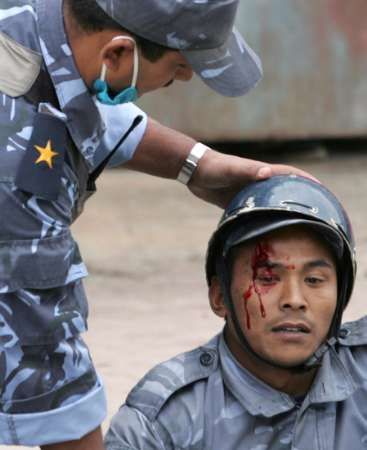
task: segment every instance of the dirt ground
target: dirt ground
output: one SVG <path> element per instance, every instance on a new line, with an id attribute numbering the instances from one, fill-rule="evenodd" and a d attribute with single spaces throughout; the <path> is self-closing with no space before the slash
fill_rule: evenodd
<path id="1" fill-rule="evenodd" d="M 85 213 L 74 226 L 74 232 L 90 272 L 86 284 L 90 305 L 89 331 L 86 336 L 96 365 L 106 385 L 109 406 L 105 429 L 111 416 L 120 406 L 128 392 L 146 371 L 160 361 L 205 342 L 221 329 L 222 324 L 209 310 L 204 274 L 204 258 L 207 242 L 220 216 L 220 210 L 196 199 L 179 183 L 121 170 L 113 170 L 104 174 L 99 184 L 99 191 L 87 206 Z M 353 153 L 351 147 L 350 152 L 317 160 L 301 159 L 289 159 L 289 163 L 297 165 L 314 174 L 336 193 L 349 211 L 356 235 L 359 264 L 358 277 L 352 302 L 345 314 L 345 320 L 361 317 L 365 311 L 363 295 L 367 284 L 367 230 L 365 223 L 367 216 L 366 200 L 367 184 L 367 155 Z"/>

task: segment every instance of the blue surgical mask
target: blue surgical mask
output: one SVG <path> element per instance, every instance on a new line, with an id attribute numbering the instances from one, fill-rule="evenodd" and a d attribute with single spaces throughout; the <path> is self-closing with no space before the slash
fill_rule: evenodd
<path id="1" fill-rule="evenodd" d="M 106 80 L 107 66 L 103 64 L 101 72 L 100 78 L 95 81 L 93 85 L 93 88 L 100 103 L 107 105 L 117 105 L 136 101 L 138 98 L 138 92 L 136 86 L 138 71 L 139 61 L 138 56 L 138 52 L 135 40 L 127 36 L 117 36 L 111 40 L 122 39 L 126 39 L 134 42 L 134 60 L 133 75 L 132 82 L 130 87 L 124 89 L 113 97 L 110 96 L 108 86 Z"/>

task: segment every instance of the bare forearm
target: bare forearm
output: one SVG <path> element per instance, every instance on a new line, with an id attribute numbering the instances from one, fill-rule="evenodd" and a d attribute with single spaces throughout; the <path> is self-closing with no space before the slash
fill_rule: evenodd
<path id="1" fill-rule="evenodd" d="M 311 177 L 310 175 L 296 168 L 285 165 L 274 165 L 259 161 L 223 154 L 209 148 L 199 162 L 197 168 L 187 186 L 195 196 L 221 207 L 225 207 L 232 197 L 248 183 L 254 181 L 265 179 L 273 175 L 292 174 Z M 175 179 L 180 171 L 185 160 L 196 143 L 195 140 L 181 133 L 166 127 L 149 118 L 146 132 L 132 160 L 128 162 L 125 166 L 130 169 L 165 178 Z"/>
<path id="2" fill-rule="evenodd" d="M 139 146 L 138 147 L 132 160 L 125 164 L 126 168 L 165 178 L 175 179 L 190 151 L 197 141 L 179 132 L 164 126 L 150 118 L 149 118 L 146 132 Z"/>

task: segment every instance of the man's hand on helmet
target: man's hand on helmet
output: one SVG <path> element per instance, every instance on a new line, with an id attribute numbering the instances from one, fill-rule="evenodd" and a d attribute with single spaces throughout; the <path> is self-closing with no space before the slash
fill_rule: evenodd
<path id="1" fill-rule="evenodd" d="M 318 182 L 313 176 L 302 170 L 289 165 L 277 164 L 270 164 L 265 162 L 224 154 L 208 149 L 199 162 L 198 166 L 191 179 L 188 185 L 191 192 L 198 197 L 217 206 L 224 208 L 238 191 L 243 188 L 246 183 L 266 179 L 276 175 L 282 175 L 293 174 L 306 177 Z"/>
<path id="2" fill-rule="evenodd" d="M 190 180 L 187 185 L 191 192 L 200 199 L 224 208 L 229 202 L 247 183 L 268 178 L 275 175 L 282 175 L 293 174 L 303 176 L 315 180 L 310 174 L 291 166 L 278 164 L 269 164 L 265 162 L 253 160 L 221 153 L 209 147 L 202 157 L 197 161 L 196 168 L 189 176 Z M 149 117 L 145 134 L 132 159 L 124 164 L 126 168 L 165 178 L 176 178 L 181 171 L 184 164 L 196 143 L 194 139 L 177 131 L 164 126 Z"/>

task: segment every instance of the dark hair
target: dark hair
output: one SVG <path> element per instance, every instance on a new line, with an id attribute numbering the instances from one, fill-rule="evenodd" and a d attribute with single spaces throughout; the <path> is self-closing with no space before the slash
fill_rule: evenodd
<path id="1" fill-rule="evenodd" d="M 135 40 L 145 58 L 152 62 L 159 60 L 169 48 L 155 43 L 144 38 L 123 28 L 114 20 L 97 4 L 95 0 L 65 0 L 67 6 L 74 19 L 83 32 L 90 33 L 99 32 L 108 29 L 122 31 L 127 31 Z"/>

